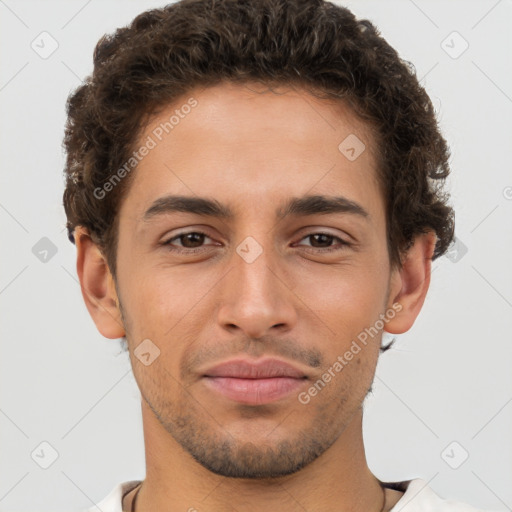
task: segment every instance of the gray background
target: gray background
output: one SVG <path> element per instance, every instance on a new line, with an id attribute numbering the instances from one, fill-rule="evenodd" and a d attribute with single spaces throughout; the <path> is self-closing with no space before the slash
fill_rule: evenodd
<path id="1" fill-rule="evenodd" d="M 512 185 L 511 158 L 512 69 L 510 65 L 512 6 L 511 1 L 353 1 L 344 2 L 357 16 L 371 18 L 402 57 L 413 62 L 437 109 L 441 126 L 452 150 L 452 175 L 449 184 L 457 214 L 456 236 L 460 241 L 450 254 L 435 261 L 430 292 L 417 322 L 379 362 L 373 395 L 367 399 L 364 434 L 370 467 L 379 478 L 389 481 L 423 477 L 440 495 L 496 510 L 512 510 L 512 271 Z M 67 241 L 62 203 L 64 156 L 61 149 L 67 96 L 92 69 L 92 48 L 101 35 L 127 23 L 142 10 L 165 5 L 160 1 L 26 1 L 0 0 L 0 156 L 0 220 L 3 232 L 0 247 L 0 383 L 0 511 L 70 511 L 88 507 L 105 497 L 118 482 L 145 477 L 140 395 L 119 341 L 102 339 L 85 309 L 75 273 L 75 248 Z M 42 59 L 40 52 L 51 50 L 52 40 L 42 32 L 46 30 L 59 45 L 53 54 Z M 52 449 L 59 457 L 45 470 L 41 466 L 52 462 Z"/>

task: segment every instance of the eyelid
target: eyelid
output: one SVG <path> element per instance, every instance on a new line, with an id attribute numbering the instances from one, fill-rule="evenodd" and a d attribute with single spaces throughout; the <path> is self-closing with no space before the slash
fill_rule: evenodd
<path id="1" fill-rule="evenodd" d="M 186 229 L 186 230 L 176 233 L 171 236 L 167 236 L 163 237 L 161 244 L 164 245 L 170 245 L 170 242 L 174 241 L 179 238 L 186 235 L 191 234 L 199 234 L 203 235 L 207 238 L 213 240 L 213 238 L 204 231 L 206 230 L 198 229 Z M 189 250 L 193 249 L 184 248 L 182 249 Z"/>
<path id="2" fill-rule="evenodd" d="M 296 239 L 299 241 L 308 236 L 318 234 L 322 234 L 336 238 L 346 243 L 347 245 L 356 244 L 357 240 L 346 231 L 337 230 L 336 232 L 332 232 L 330 228 L 319 225 L 309 225 L 299 230 Z"/>
<path id="3" fill-rule="evenodd" d="M 312 236 L 317 235 L 324 235 L 330 237 L 337 240 L 343 244 L 347 245 L 351 245 L 351 242 L 348 241 L 340 236 L 336 235 L 332 233 L 320 230 L 318 231 L 312 231 L 307 233 L 303 236 L 298 239 L 299 242 Z"/>

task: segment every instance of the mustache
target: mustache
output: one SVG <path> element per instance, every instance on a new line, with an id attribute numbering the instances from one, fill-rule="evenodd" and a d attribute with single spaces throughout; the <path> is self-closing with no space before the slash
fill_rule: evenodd
<path id="1" fill-rule="evenodd" d="M 290 338 L 278 338 L 266 335 L 260 338 L 246 338 L 221 344 L 217 343 L 205 343 L 185 351 L 180 367 L 180 373 L 182 379 L 196 368 L 230 358 L 244 356 L 252 358 L 258 358 L 262 356 L 283 358 L 291 362 L 297 362 L 315 369 L 321 368 L 324 364 L 324 359 L 319 349 L 307 348 L 302 344 Z"/>

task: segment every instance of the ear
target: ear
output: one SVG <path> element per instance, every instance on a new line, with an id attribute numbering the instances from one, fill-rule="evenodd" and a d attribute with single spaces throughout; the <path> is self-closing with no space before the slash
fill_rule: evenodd
<path id="1" fill-rule="evenodd" d="M 401 269 L 394 269 L 392 273 L 388 309 L 394 303 L 398 303 L 402 309 L 395 308 L 398 314 L 386 323 L 385 331 L 392 334 L 401 334 L 407 332 L 413 325 L 422 307 L 430 284 L 431 268 L 431 262 L 437 239 L 436 234 L 432 231 L 416 236 L 412 246 L 407 252 Z"/>
<path id="2" fill-rule="evenodd" d="M 77 273 L 79 278 L 82 294 L 87 308 L 97 328 L 102 335 L 111 339 L 122 338 L 125 334 L 115 284 L 106 260 L 99 248 L 93 241 L 87 229 L 79 225 L 75 230 L 74 235 L 77 252 Z"/>

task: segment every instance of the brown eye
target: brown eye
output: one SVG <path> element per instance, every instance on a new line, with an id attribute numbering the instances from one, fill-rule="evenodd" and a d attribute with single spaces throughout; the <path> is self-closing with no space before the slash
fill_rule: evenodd
<path id="1" fill-rule="evenodd" d="M 183 247 L 188 248 L 195 248 L 199 246 L 203 243 L 205 238 L 205 233 L 193 232 L 191 233 L 183 234 L 178 236 L 178 238 L 181 242 Z"/>
<path id="2" fill-rule="evenodd" d="M 162 243 L 162 245 L 168 246 L 170 250 L 178 251 L 187 252 L 187 250 L 191 250 L 199 248 L 201 249 L 205 241 L 205 237 L 211 240 L 204 232 L 192 231 L 194 232 L 187 232 L 179 234 Z"/>
<path id="3" fill-rule="evenodd" d="M 301 240 L 309 239 L 311 245 L 309 247 L 319 250 L 316 252 L 330 252 L 339 250 L 343 250 L 345 246 L 350 246 L 351 244 L 340 238 L 336 236 L 326 233 L 319 232 L 317 233 L 312 233 L 302 238 Z M 338 244 L 333 246 L 331 242 L 338 241 Z"/>
<path id="4" fill-rule="evenodd" d="M 307 235 L 313 247 L 320 247 L 324 248 L 324 244 L 327 244 L 327 246 L 331 246 L 331 244 L 333 241 L 335 237 L 330 235 L 327 235 L 322 233 L 318 233 L 318 234 Z M 321 244 L 319 245 L 316 244 Z"/>

